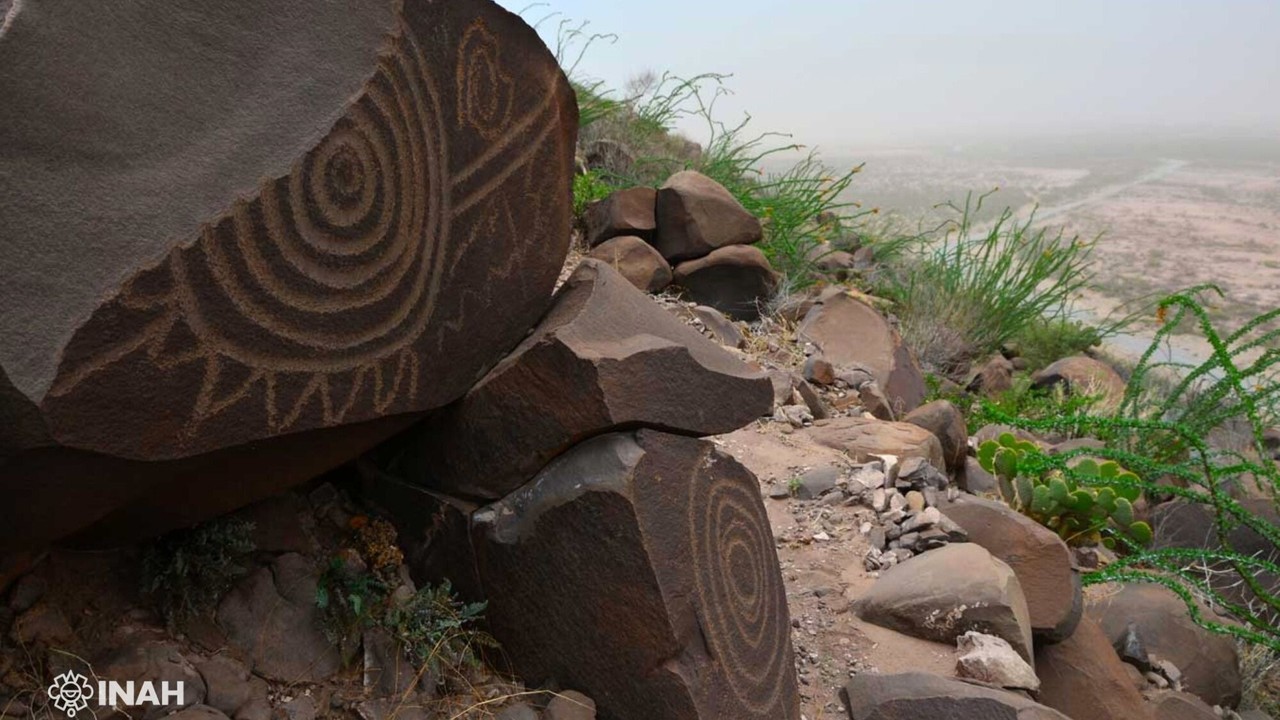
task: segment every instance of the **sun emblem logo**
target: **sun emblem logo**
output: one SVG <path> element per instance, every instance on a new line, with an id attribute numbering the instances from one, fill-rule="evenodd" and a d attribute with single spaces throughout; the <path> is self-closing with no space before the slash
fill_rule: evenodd
<path id="1" fill-rule="evenodd" d="M 49 696 L 56 708 L 62 711 L 70 718 L 74 718 L 78 712 L 87 708 L 89 699 L 93 697 L 93 689 L 87 678 L 73 671 L 68 671 L 54 678 L 54 682 L 47 690 Z"/>

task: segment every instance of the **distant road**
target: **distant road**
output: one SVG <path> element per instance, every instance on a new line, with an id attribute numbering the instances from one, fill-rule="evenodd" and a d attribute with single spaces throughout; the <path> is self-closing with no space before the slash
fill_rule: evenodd
<path id="1" fill-rule="evenodd" d="M 1038 222 L 1043 222 L 1072 212 L 1104 200 L 1111 199 L 1132 188 L 1162 179 L 1188 165 L 1189 161 L 1173 159 L 1162 159 L 1156 167 L 1128 181 L 1103 187 L 1078 200 L 1052 207 L 1039 209 L 1036 214 Z"/>

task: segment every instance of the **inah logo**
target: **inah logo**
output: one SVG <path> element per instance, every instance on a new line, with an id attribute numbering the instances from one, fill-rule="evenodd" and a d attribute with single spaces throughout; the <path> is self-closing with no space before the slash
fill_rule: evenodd
<path id="1" fill-rule="evenodd" d="M 54 682 L 48 689 L 48 694 L 55 707 L 68 715 L 68 717 L 74 718 L 78 712 L 88 707 L 88 700 L 93 697 L 93 688 L 87 678 L 72 671 L 68 671 L 54 678 Z"/>
<path id="2" fill-rule="evenodd" d="M 124 683 L 99 680 L 95 688 L 86 677 L 72 671 L 68 671 L 56 677 L 47 692 L 55 708 L 62 711 L 70 718 L 75 718 L 78 713 L 88 708 L 90 700 L 96 699 L 98 707 L 121 707 L 138 705 L 171 706 L 185 706 L 185 685 L 182 681 L 157 683 L 128 681 Z"/>

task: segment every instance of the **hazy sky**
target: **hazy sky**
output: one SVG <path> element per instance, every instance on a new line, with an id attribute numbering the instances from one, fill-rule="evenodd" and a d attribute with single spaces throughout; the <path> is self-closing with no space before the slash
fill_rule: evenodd
<path id="1" fill-rule="evenodd" d="M 1156 127 L 1280 133 L 1280 0 L 847 0 L 839 2 L 760 0 L 556 0 L 525 12 L 531 21 L 556 10 L 575 20 L 589 20 L 593 31 L 618 33 L 617 43 L 593 46 L 579 69 L 615 85 L 644 69 L 690 75 L 709 71 L 731 73 L 734 96 L 722 106 L 731 114 L 750 111 L 759 128 L 793 132 L 800 141 L 837 149 L 858 145 L 956 139 L 973 134 L 1032 133 Z M 522 0 L 498 0 L 516 12 L 527 6 Z M 542 30 L 555 32 L 553 19 Z"/>

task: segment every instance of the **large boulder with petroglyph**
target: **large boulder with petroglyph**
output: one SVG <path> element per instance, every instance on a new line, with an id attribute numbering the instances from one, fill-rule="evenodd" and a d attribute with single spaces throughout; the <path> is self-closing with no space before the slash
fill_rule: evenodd
<path id="1" fill-rule="evenodd" d="M 228 3 L 156 0 L 109 4 L 27 0 L 8 6 L 0 40 L 0 259 L 0 441 L 0 548 L 45 543 L 103 520 L 101 538 L 125 535 L 214 515 L 347 460 L 427 411 L 456 399 L 521 339 L 547 307 L 570 235 L 569 200 L 577 115 L 572 93 L 553 57 L 529 26 L 487 0 Z"/>
<path id="2" fill-rule="evenodd" d="M 797 720 L 799 713 L 786 598 L 771 531 L 755 476 L 709 442 L 650 430 L 597 436 L 558 458 L 526 486 L 473 515 L 473 543 L 481 582 L 490 593 L 486 618 L 518 674 L 530 683 L 577 688 L 596 700 L 601 717 L 617 720 Z"/>
<path id="3" fill-rule="evenodd" d="M 587 438 L 620 429 L 651 427 L 682 434 L 702 436 L 731 432 L 771 412 L 773 393 L 771 380 L 650 301 L 623 276 L 601 261 L 585 259 L 558 293 L 552 309 L 533 333 L 462 399 L 435 415 L 414 432 L 402 462 L 416 482 L 454 495 L 491 500 L 501 498 L 529 480 L 553 458 Z"/>

